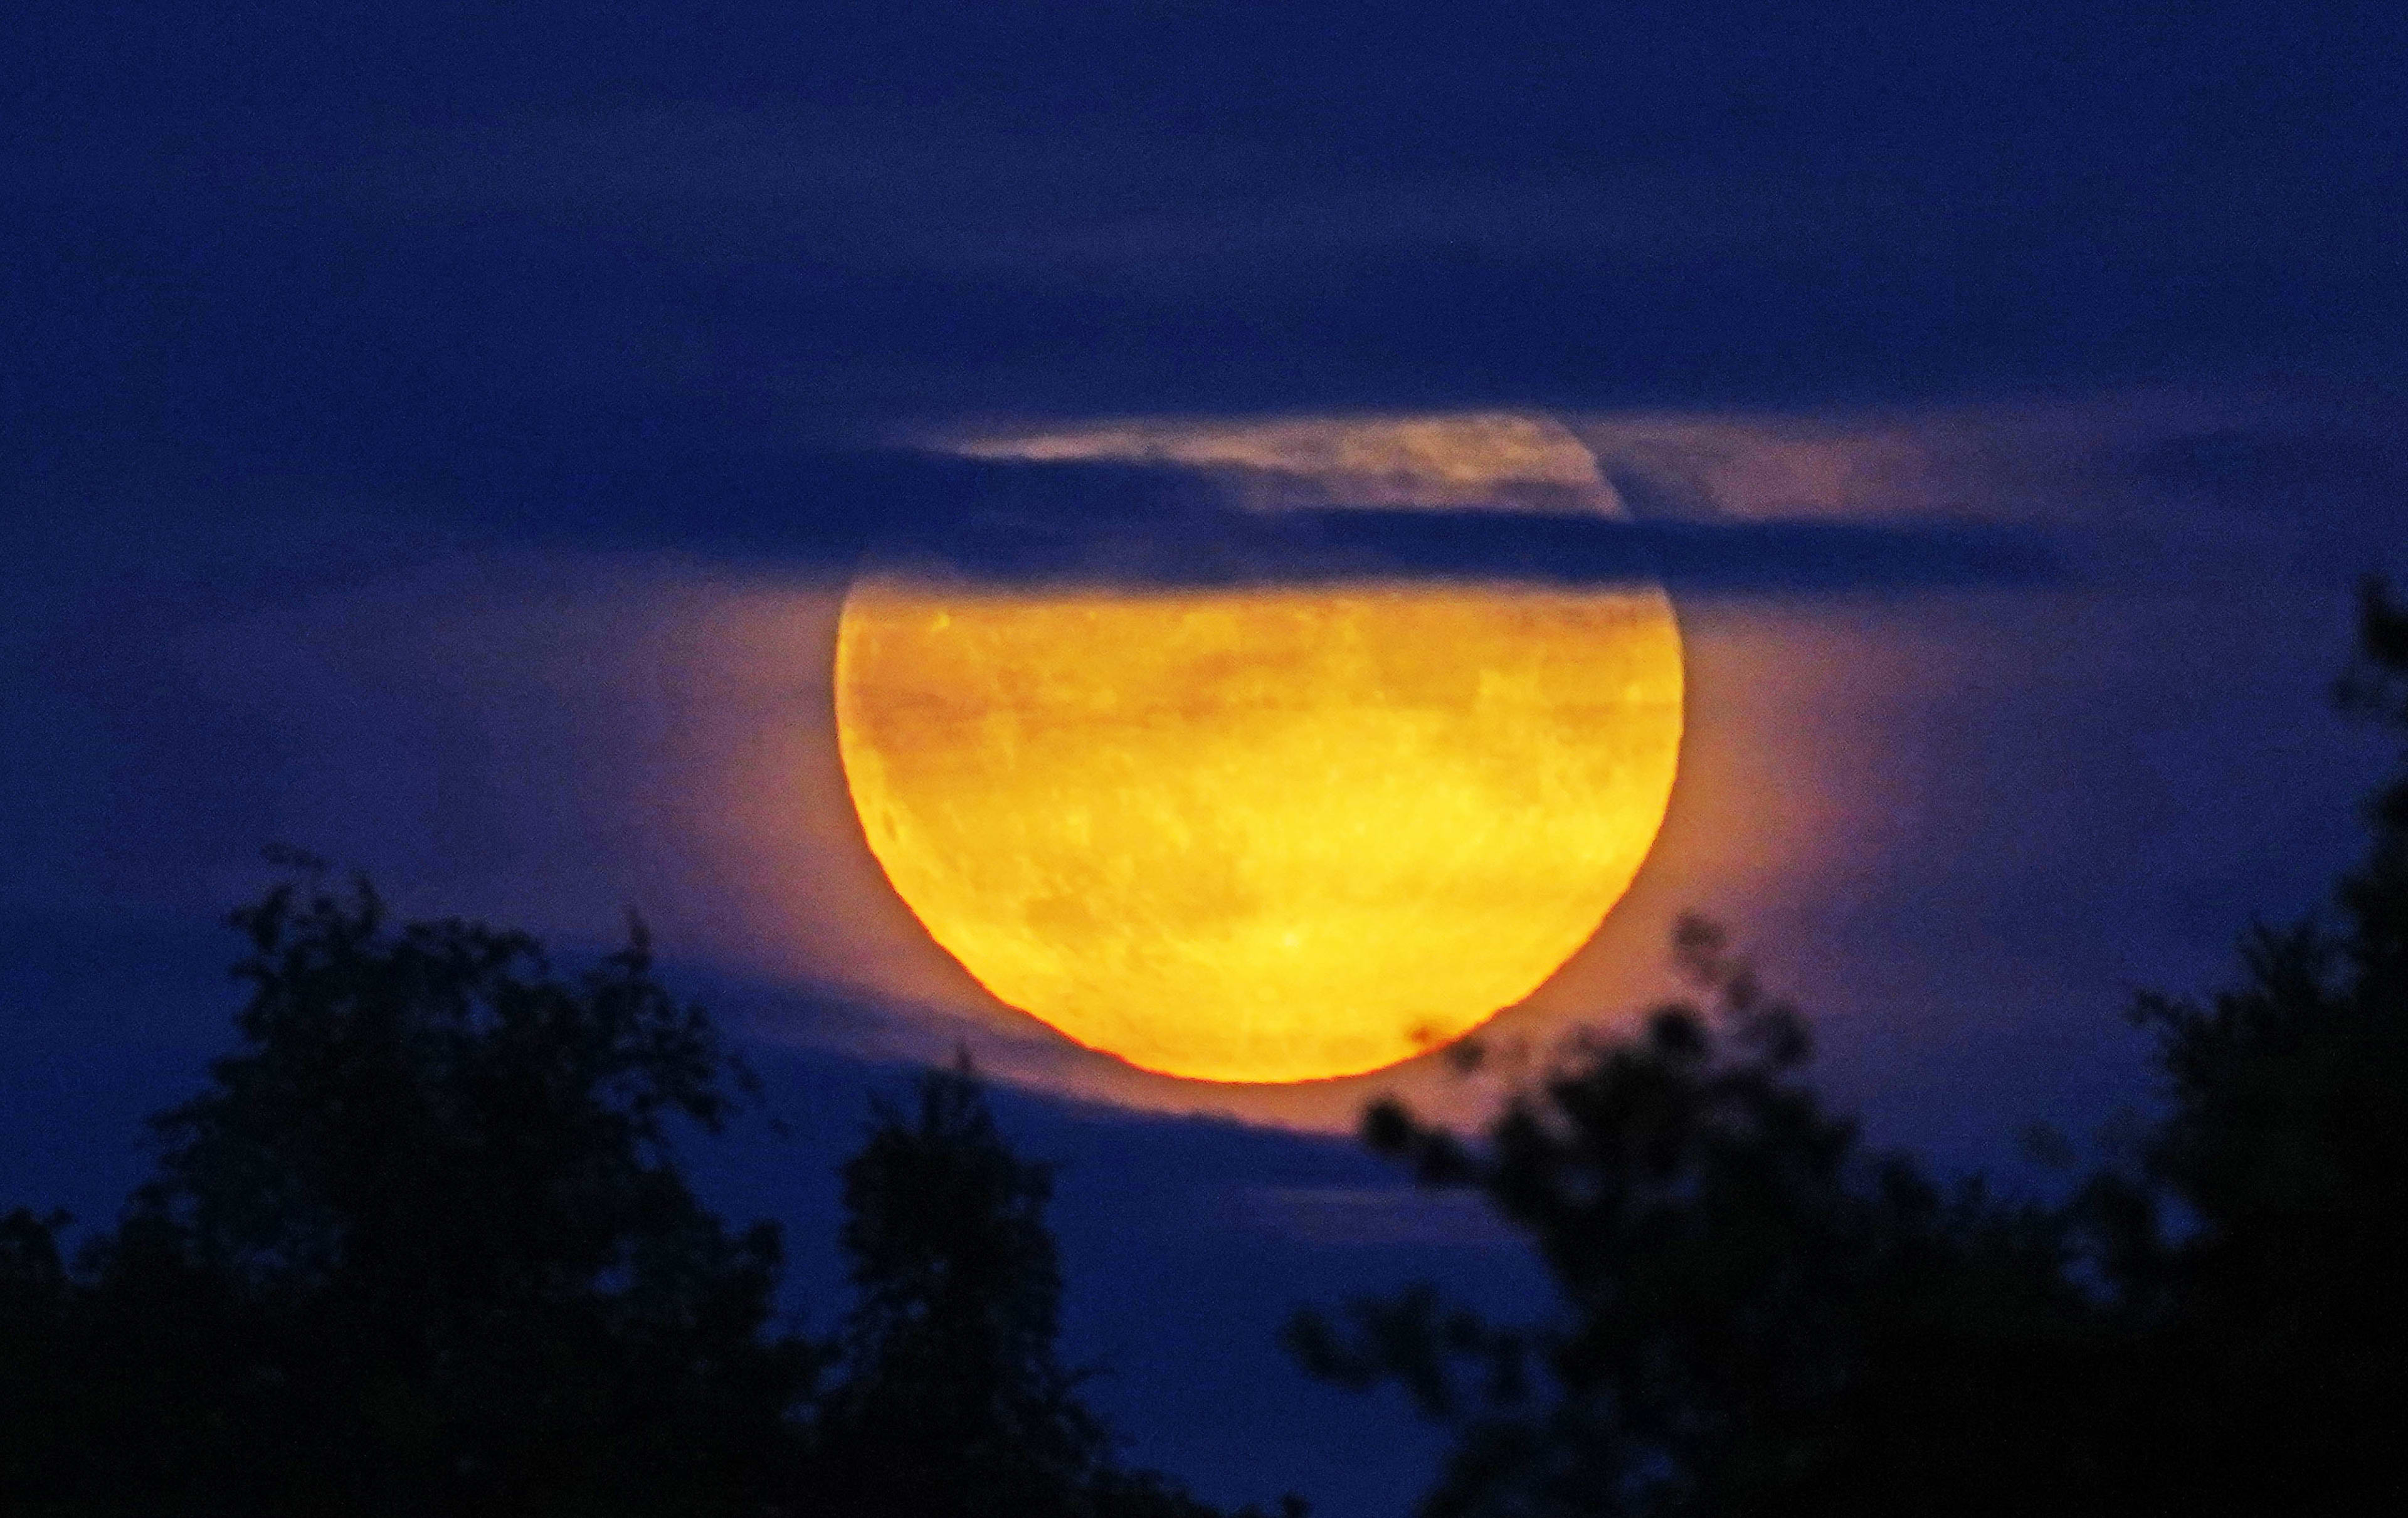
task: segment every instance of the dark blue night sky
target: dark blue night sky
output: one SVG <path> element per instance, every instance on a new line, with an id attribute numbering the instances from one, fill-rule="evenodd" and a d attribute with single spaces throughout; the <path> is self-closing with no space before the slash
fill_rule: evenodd
<path id="1" fill-rule="evenodd" d="M 524 921 L 577 949 L 641 906 L 682 981 L 744 1032 L 792 1135 L 752 1126 L 700 1163 L 727 1209 L 786 1222 L 796 1310 L 824 1326 L 841 1300 L 827 1217 L 865 1097 L 967 1038 L 998 1075 L 1013 1136 L 1060 1163 L 1071 1351 L 1136 1454 L 1225 1500 L 1302 1491 L 1333 1518 L 1402 1511 L 1438 1448 L 1400 1407 L 1308 1382 L 1273 1343 L 1289 1308 L 1434 1275 L 1499 1303 L 1532 1299 L 1536 1269 L 1476 1215 L 1414 1200 L 1343 1136 L 1369 1083 L 1281 1104 L 1123 1073 L 1002 1017 L 909 931 L 824 784 L 827 608 L 865 554 L 1025 584 L 1288 584 L 1353 577 L 1668 585 L 1690 638 L 1692 724 L 1673 818 L 1627 909 L 1514 1025 L 1539 1032 L 1651 995 L 1665 923 L 1692 906 L 1721 915 L 1819 1018 L 1826 1080 L 1882 1139 L 2016 1174 L 2014 1135 L 2038 1119 L 2084 1135 L 2151 1094 L 2120 1006 L 2133 987 L 2208 982 L 2246 921 L 2307 910 L 2348 852 L 2374 748 L 2329 710 L 2358 575 L 2408 566 L 2408 11 L 2381 5 L 1362 4 L 356 5 L 19 2 L 0 31 L 0 1196 L 107 1217 L 139 1169 L 139 1116 L 182 1094 L 223 1041 L 232 938 L 216 925 L 280 840 L 358 863 L 409 906 Z M 1088 436 L 1101 418 L 1194 427 L 1461 416 L 1530 419 L 1595 464 L 1621 516 L 1568 513 L 1499 475 L 1458 499 L 1367 497 L 1302 467 L 963 449 L 946 438 Z M 794 836 L 745 766 L 794 729 Z"/>

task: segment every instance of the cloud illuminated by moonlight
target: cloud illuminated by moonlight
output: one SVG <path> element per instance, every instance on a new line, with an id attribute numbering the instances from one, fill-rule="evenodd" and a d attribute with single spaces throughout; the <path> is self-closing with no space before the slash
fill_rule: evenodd
<path id="1" fill-rule="evenodd" d="M 425 547 L 417 571 L 357 572 L 242 622 L 191 628 L 145 654 L 146 623 L 129 613 L 109 650 L 112 670 L 151 660 L 179 702 L 117 713 L 142 758 L 109 836 L 147 839 L 111 876 L 115 895 L 182 899 L 191 883 L 246 869 L 264 836 L 364 865 L 410 900 L 529 924 L 568 942 L 639 905 L 671 953 L 709 964 L 749 993 L 707 992 L 763 1036 L 883 1057 L 944 1058 L 959 1038 L 997 1076 L 1117 1105 L 1342 1129 L 1379 1090 L 1440 1101 L 1455 1089 L 1440 1059 L 1305 1088 L 1229 1088 L 1148 1075 L 1078 1049 L 997 1004 L 930 944 L 884 883 L 851 814 L 829 719 L 838 557 L 598 551 L 567 544 L 471 559 Z M 1488 517 L 1604 517 L 1607 484 L 1629 478 L 1657 493 L 1627 508 L 1717 522 L 2029 520 L 2079 526 L 2087 584 L 1910 586 L 1911 595 L 1792 594 L 1777 580 L 1713 597 L 1675 585 L 1694 695 L 1679 783 L 1656 852 L 1598 936 L 1527 1001 L 1491 1025 L 1498 1038 L 1541 1041 L 1575 1021 L 1628 1014 L 1663 991 L 1665 929 L 1685 909 L 1725 917 L 1835 1017 L 1863 977 L 1846 949 L 1856 915 L 1994 889 L 1957 876 L 1978 864 L 2007 892 L 2064 837 L 2082 843 L 2108 824 L 2066 800 L 2014 817 L 2014 844 L 1942 848 L 2000 795 L 2050 795 L 2039 783 L 2081 763 L 2112 767 L 2125 751 L 2078 726 L 2014 719 L 2051 680 L 2119 717 L 2151 695 L 2087 648 L 2214 649 L 2227 683 L 2269 657 L 2258 641 L 2206 638 L 2230 600 L 2157 608 L 2097 584 L 2103 565 L 2146 594 L 2177 531 L 2231 571 L 2235 596 L 2259 594 L 2286 521 L 2209 499 L 2186 516 L 2163 511 L 2158 459 L 2184 438 L 2297 431 L 2312 421 L 2236 403 L 2147 396 L 1847 416 L 1464 414 L 1386 417 L 1114 420 L 956 428 L 951 447 L 1028 467 L 1150 462 L 1298 514 Z M 2259 683 L 2288 690 L 2294 674 L 2268 666 Z"/>
<path id="2" fill-rule="evenodd" d="M 1438 415 L 1254 419 L 1122 419 L 1027 427 L 974 426 L 920 437 L 922 448 L 1031 465 L 1111 463 L 1192 470 L 1213 480 L 1248 506 L 1266 508 L 1403 510 L 1494 506 L 1599 518 L 1623 516 L 1621 499 L 1576 427 L 1550 415 L 1484 412 Z M 1570 1010 L 1627 1009 L 1666 990 L 1661 948 L 1672 914 L 1730 893 L 1731 876 L 1774 870 L 1810 847 L 1796 818 L 1764 814 L 1766 801 L 1803 797 L 1821 769 L 1811 742 L 1790 742 L 1785 754 L 1728 741 L 1732 722 L 1797 730 L 1803 709 L 1836 715 L 1853 704 L 1831 696 L 1854 673 L 1826 633 L 1790 618 L 1779 632 L 1710 618 L 1692 628 L 1693 651 L 1718 698 L 1691 744 L 1689 794 L 1678 796 L 1656 859 L 1597 939 L 1496 1031 L 1508 1039 L 1541 1038 Z M 1230 1111 L 1254 1119 L 1344 1127 L 1372 1092 L 1402 1086 L 1444 1103 L 1456 1092 L 1441 1059 L 1426 1058 L 1365 1077 L 1287 1088 L 1246 1088 L 1171 1081 L 1078 1049 L 996 1003 L 930 946 L 919 945 L 891 901 L 859 915 L 882 949 L 864 958 L 850 945 L 849 968 L 892 987 L 903 1020 L 875 1051 L 941 1057 L 946 1040 L 965 1038 L 997 1073 L 1128 1106 Z M 811 738 L 815 814 L 834 791 L 824 737 Z M 838 852 L 848 874 L 875 881 L 852 826 Z M 1707 455 L 1727 455 L 1745 438 L 1720 428 L 1697 445 Z M 779 800 L 738 802 L 755 815 L 786 809 Z M 1763 687 L 1766 665 L 1786 662 L 1786 680 Z M 744 793 L 757 798 L 786 794 L 756 778 Z M 767 839 L 753 837 L 746 849 L 758 861 Z M 1795 448 L 1765 432 L 1761 446 Z M 1744 826 L 1734 812 L 1742 806 L 1756 813 Z M 1754 701 L 1738 694 L 1743 684 L 1764 693 Z"/>
<path id="3" fill-rule="evenodd" d="M 1226 480 L 1247 504 L 1274 506 L 1445 507 L 1482 503 L 1584 508 L 1618 514 L 1619 502 L 1588 447 L 1564 423 L 1550 416 L 1502 411 L 1426 415 L 1249 419 L 1124 419 L 1022 429 L 974 429 L 931 434 L 924 445 L 971 457 L 1039 463 L 1111 462 L 1180 466 Z"/>

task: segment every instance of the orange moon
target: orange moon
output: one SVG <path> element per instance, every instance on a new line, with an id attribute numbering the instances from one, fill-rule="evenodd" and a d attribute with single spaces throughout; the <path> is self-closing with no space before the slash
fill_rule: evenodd
<path id="1" fill-rule="evenodd" d="M 1292 1081 L 1372 1071 L 1462 1036 L 1536 988 L 1589 938 L 1634 878 L 1660 826 L 1673 784 L 1683 723 L 1682 643 L 1668 598 L 1655 588 L 1589 592 L 1415 585 L 1135 594 L 996 592 L 869 577 L 850 591 L 838 626 L 834 685 L 840 757 L 864 835 L 890 882 L 931 936 L 994 995 L 1081 1043 L 1154 1072 L 1220 1081 Z"/>

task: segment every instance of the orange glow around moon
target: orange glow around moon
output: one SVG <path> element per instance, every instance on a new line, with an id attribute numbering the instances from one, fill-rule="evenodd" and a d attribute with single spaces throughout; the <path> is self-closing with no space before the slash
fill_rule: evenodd
<path id="1" fill-rule="evenodd" d="M 1628 886 L 1659 829 L 1673 780 L 1683 721 L 1681 642 L 1668 600 L 1656 589 L 1589 592 L 1412 586 L 1160 594 L 984 592 L 873 578 L 853 588 L 839 622 L 834 690 L 842 765 L 868 844 L 895 888 L 933 937 L 993 994 L 1078 1041 L 1153 1071 L 1221 1081 L 1291 1081 L 1371 1071 L 1461 1036 L 1535 989 L 1586 940 Z"/>

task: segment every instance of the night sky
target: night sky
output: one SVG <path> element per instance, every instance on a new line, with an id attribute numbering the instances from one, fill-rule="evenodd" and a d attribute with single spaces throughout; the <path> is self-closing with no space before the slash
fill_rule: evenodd
<path id="1" fill-rule="evenodd" d="M 1225 1501 L 1299 1491 L 1333 1518 L 1402 1511 L 1437 1451 L 1398 1405 L 1310 1383 L 1273 1341 L 1291 1307 L 1430 1276 L 1506 1309 L 1542 1300 L 1538 1269 L 1475 1210 L 1415 1197 L 1346 1137 L 1375 1093 L 1471 1117 L 1482 1101 L 1436 1058 L 1308 1087 L 1231 1087 L 1150 1075 L 1078 1048 L 986 996 L 888 890 L 848 805 L 828 705 L 836 612 L 856 565 L 910 561 L 1005 586 L 1289 586 L 1354 580 L 1666 586 L 1687 641 L 1688 723 L 1670 814 L 1637 884 L 1587 948 L 1495 1030 L 1522 1040 L 1627 1017 L 1664 992 L 1668 924 L 1710 912 L 1813 1015 L 1822 1083 L 1884 1142 L 2034 1183 L 2016 1139 L 2035 1121 L 2084 1138 L 2152 1095 L 2128 994 L 2213 983 L 2247 921 L 2309 909 L 2350 852 L 2378 746 L 2331 710 L 2358 576 L 2408 568 L 2408 14 L 2395 5 L 1386 5 L 1180 3 L 468 7 L 18 0 L 0 39 L 0 1196 L 106 1220 L 140 1170 L 139 1116 L 184 1095 L 229 1038 L 226 911 L 269 879 L 262 845 L 287 842 L 368 870 L 406 911 L 481 914 L 586 952 L 640 909 L 677 982 L 738 1030 L 790 1133 L 755 1122 L 695 1158 L 724 1210 L 786 1223 L 795 1310 L 820 1330 L 841 1310 L 832 1176 L 875 1091 L 966 1044 L 1025 1150 L 1058 1162 L 1071 1358 L 1132 1453 Z"/>

